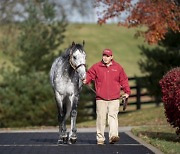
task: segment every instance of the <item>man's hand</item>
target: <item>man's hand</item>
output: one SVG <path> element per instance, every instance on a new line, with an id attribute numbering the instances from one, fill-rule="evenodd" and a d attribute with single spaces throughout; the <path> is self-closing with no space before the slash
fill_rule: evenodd
<path id="1" fill-rule="evenodd" d="M 129 96 L 130 95 L 126 93 L 121 96 L 124 97 L 127 99 Z"/>
<path id="2" fill-rule="evenodd" d="M 128 104 L 127 100 L 128 101 L 129 94 L 126 93 L 122 95 L 122 101 L 123 107 L 123 111 L 125 111 L 127 107 L 127 102 Z"/>
<path id="3" fill-rule="evenodd" d="M 85 79 L 82 81 L 84 85 L 85 83 L 86 85 L 86 79 Z"/>

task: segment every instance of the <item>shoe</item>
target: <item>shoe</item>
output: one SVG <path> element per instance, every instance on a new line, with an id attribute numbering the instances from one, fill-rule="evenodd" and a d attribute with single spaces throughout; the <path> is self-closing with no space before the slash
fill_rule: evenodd
<path id="1" fill-rule="evenodd" d="M 97 144 L 100 145 L 104 145 L 104 141 L 97 141 Z"/>
<path id="2" fill-rule="evenodd" d="M 114 143 L 119 141 L 119 137 L 117 136 L 112 136 L 109 141 L 110 144 L 114 144 Z"/>

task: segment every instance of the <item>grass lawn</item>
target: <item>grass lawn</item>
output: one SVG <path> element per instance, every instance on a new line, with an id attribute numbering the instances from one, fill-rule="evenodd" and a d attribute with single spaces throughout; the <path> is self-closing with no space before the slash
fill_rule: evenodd
<path id="1" fill-rule="evenodd" d="M 152 105 L 142 105 L 142 109 L 141 110 L 137 110 L 133 109 L 136 107 L 132 106 L 128 106 L 125 112 L 123 110 L 122 112 L 122 107 L 120 107 L 119 120 L 119 126 L 148 126 L 162 126 L 169 125 L 167 122 L 166 118 L 164 114 L 164 108 L 161 104 L 160 107 L 156 107 L 153 103 Z M 88 120 L 90 121 L 86 121 L 78 123 L 78 126 L 81 127 L 95 127 L 95 120 Z"/>
<path id="2" fill-rule="evenodd" d="M 180 152 L 180 138 L 178 138 L 175 132 L 175 130 L 168 125 L 161 126 L 157 125 L 159 126 L 153 126 L 134 128 L 132 130 L 133 134 L 139 137 L 148 143 L 156 147 L 160 150 L 166 154 L 179 154 Z"/>

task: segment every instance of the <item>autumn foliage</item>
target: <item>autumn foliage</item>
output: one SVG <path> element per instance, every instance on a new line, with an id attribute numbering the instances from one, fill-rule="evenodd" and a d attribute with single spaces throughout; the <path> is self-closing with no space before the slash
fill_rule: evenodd
<path id="1" fill-rule="evenodd" d="M 164 103 L 166 118 L 167 116 L 167 121 L 175 128 L 177 128 L 176 134 L 180 134 L 180 67 L 170 70 L 160 81 L 160 84 L 162 92 L 162 99 Z"/>
<path id="2" fill-rule="evenodd" d="M 165 34 L 167 33 L 169 29 L 175 32 L 180 32 L 179 17 L 180 19 L 180 10 L 179 1 L 177 0 L 140 0 L 134 4 L 133 5 L 133 0 L 96 0 L 96 7 L 103 7 L 104 5 L 104 9 L 102 12 L 98 12 L 99 14 L 99 21 L 98 19 L 99 24 L 107 23 L 105 22 L 109 19 L 110 19 L 114 17 L 120 17 L 121 14 L 125 11 L 127 12 L 127 17 L 125 21 L 119 21 L 119 25 L 127 27 L 133 27 L 144 26 L 148 28 L 144 31 L 137 31 L 137 36 L 143 36 L 148 43 L 153 44 L 151 43 L 156 43 L 160 40 L 164 39 Z"/>

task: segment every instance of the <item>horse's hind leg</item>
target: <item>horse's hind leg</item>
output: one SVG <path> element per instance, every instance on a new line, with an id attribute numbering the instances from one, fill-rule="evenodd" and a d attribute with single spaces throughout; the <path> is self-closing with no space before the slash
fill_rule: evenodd
<path id="1" fill-rule="evenodd" d="M 66 128 L 66 124 L 64 118 L 65 118 L 65 114 L 66 114 L 63 109 L 63 96 L 62 96 L 57 92 L 54 94 L 56 95 L 56 99 L 58 110 L 58 114 L 59 130 L 59 135 L 58 144 L 67 143 L 68 138 L 66 130 L 67 130 Z"/>
<path id="2" fill-rule="evenodd" d="M 71 118 L 71 130 L 69 134 L 69 142 L 70 144 L 74 144 L 75 143 L 77 139 L 77 134 L 76 136 L 77 131 L 76 124 L 77 113 L 77 109 L 78 97 L 74 97 L 73 101 L 72 102 L 72 109 L 70 114 Z"/>

